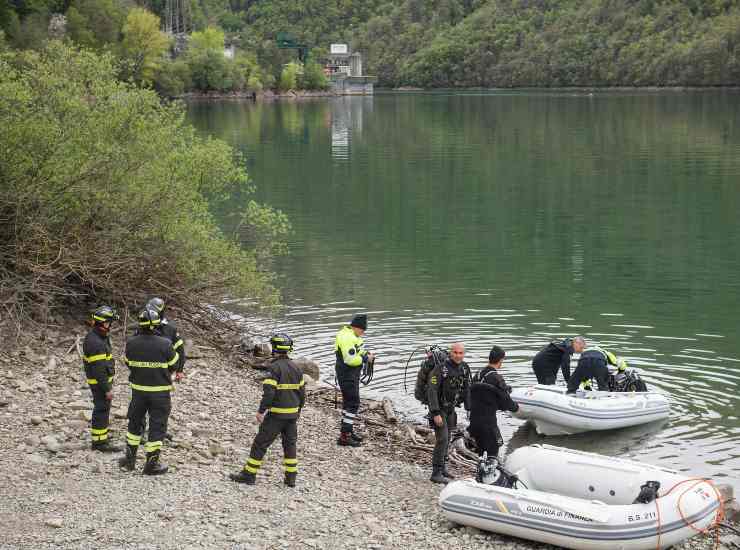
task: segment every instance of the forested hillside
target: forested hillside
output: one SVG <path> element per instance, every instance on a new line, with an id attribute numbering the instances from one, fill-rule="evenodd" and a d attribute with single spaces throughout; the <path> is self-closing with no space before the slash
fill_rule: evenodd
<path id="1" fill-rule="evenodd" d="M 141 82 L 153 83 L 164 93 L 174 94 L 188 89 L 221 90 L 287 86 L 324 87 L 318 65 L 307 66 L 308 78 L 294 67 L 284 80 L 285 64 L 296 58 L 295 52 L 277 49 L 275 35 L 284 30 L 311 47 L 311 59 L 319 61 L 331 42 L 346 41 L 364 53 L 366 72 L 378 75 L 382 86 L 458 87 L 563 86 L 623 86 L 740 85 L 740 0 L 231 0 L 190 0 L 192 30 L 210 35 L 204 47 L 176 63 L 160 60 L 168 44 L 151 52 L 149 70 Z M 164 16 L 166 0 L 0 0 L 0 25 L 9 44 L 17 48 L 39 48 L 47 36 L 51 13 L 67 13 L 67 36 L 76 43 L 96 49 L 111 49 L 126 61 L 141 57 L 126 45 L 127 21 L 134 8 L 144 8 L 160 18 Z M 234 60 L 220 60 L 216 54 L 224 41 L 237 43 L 240 55 Z M 138 27 L 143 26 L 143 16 L 139 15 Z M 154 36 L 149 22 L 147 36 Z"/>

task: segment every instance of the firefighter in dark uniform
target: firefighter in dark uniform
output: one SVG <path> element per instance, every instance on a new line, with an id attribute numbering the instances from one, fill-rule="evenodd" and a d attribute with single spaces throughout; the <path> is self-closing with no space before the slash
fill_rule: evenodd
<path id="1" fill-rule="evenodd" d="M 567 394 L 574 394 L 582 382 L 586 383 L 590 390 L 590 383 L 591 379 L 596 379 L 599 391 L 609 391 L 609 373 L 608 364 L 615 366 L 620 373 L 627 369 L 627 364 L 625 360 L 619 359 L 611 352 L 597 347 L 587 349 L 582 353 L 579 359 L 578 365 L 568 382 L 567 389 Z"/>
<path id="2" fill-rule="evenodd" d="M 126 455 L 120 461 L 120 465 L 131 472 L 135 467 L 136 456 L 141 439 L 143 419 L 148 412 L 149 418 L 149 427 L 148 438 L 145 446 L 146 462 L 143 472 L 148 475 L 163 474 L 168 470 L 167 466 L 160 463 L 160 452 L 167 427 L 167 423 L 171 408 L 172 373 L 178 364 L 178 356 L 169 340 L 156 334 L 156 329 L 161 323 L 158 311 L 148 308 L 140 312 L 138 319 L 140 333 L 128 339 L 125 352 L 125 361 L 130 371 L 129 378 L 132 396 L 128 412 L 128 426 Z"/>
<path id="3" fill-rule="evenodd" d="M 457 415 L 454 408 L 464 405 L 465 409 L 469 411 L 469 399 L 470 371 L 468 365 L 463 361 L 465 350 L 462 343 L 455 343 L 451 347 L 449 356 L 445 363 L 435 367 L 429 372 L 428 393 L 428 399 L 430 426 L 434 429 L 436 441 L 433 454 L 433 470 L 430 480 L 435 483 L 446 483 L 455 478 L 447 471 L 448 451 L 451 433 L 457 425 Z"/>
<path id="4" fill-rule="evenodd" d="M 87 382 L 91 391 L 93 403 L 91 429 L 92 449 L 101 452 L 119 452 L 121 448 L 111 445 L 109 438 L 109 420 L 112 397 L 112 384 L 115 372 L 109 333 L 112 322 L 119 318 L 114 309 L 109 306 L 105 305 L 98 308 L 93 312 L 91 320 L 93 327 L 84 339 L 82 347 L 83 353 L 83 364 Z"/>
<path id="5" fill-rule="evenodd" d="M 242 470 L 237 474 L 230 474 L 230 478 L 234 481 L 251 485 L 255 485 L 257 473 L 261 467 L 263 458 L 269 447 L 280 434 L 284 455 L 284 484 L 290 487 L 295 487 L 298 467 L 297 454 L 297 425 L 301 410 L 305 402 L 305 391 L 303 373 L 287 355 L 293 348 L 293 340 L 285 334 L 275 334 L 270 340 L 273 358 L 270 364 L 268 377 L 263 380 L 263 395 L 256 416 L 259 428 L 251 448 L 249 457 Z"/>
<path id="6" fill-rule="evenodd" d="M 572 339 L 569 338 L 559 342 L 553 341 L 536 354 L 532 362 L 532 367 L 537 379 L 538 384 L 550 385 L 554 385 L 556 381 L 558 370 L 562 371 L 563 377 L 566 382 L 570 379 L 570 364 L 571 356 L 575 353 L 582 353 L 586 346 L 586 341 L 579 336 Z"/>
<path id="7" fill-rule="evenodd" d="M 344 326 L 337 334 L 334 348 L 336 359 L 335 371 L 338 384 L 342 394 L 342 417 L 338 442 L 340 446 L 360 447 L 363 437 L 354 432 L 354 424 L 358 419 L 360 400 L 359 386 L 363 367 L 367 367 L 368 362 L 374 361 L 374 355 L 364 350 L 364 341 L 362 337 L 367 329 L 367 316 L 362 314 L 354 316 L 349 325 Z"/>
<path id="8" fill-rule="evenodd" d="M 160 317 L 160 323 L 155 330 L 155 334 L 168 339 L 172 344 L 179 357 L 178 363 L 174 372 L 176 382 L 180 382 L 184 376 L 184 365 L 186 360 L 184 343 L 173 321 L 165 317 L 164 313 L 166 305 L 163 299 L 158 297 L 154 297 L 148 301 L 146 307 L 157 311 Z M 146 432 L 146 417 L 142 422 L 142 434 Z M 173 436 L 168 432 L 164 435 L 166 440 L 172 440 Z"/>
<path id="9" fill-rule="evenodd" d="M 179 359 L 175 371 L 175 380 L 179 382 L 184 376 L 183 371 L 186 360 L 186 356 L 184 342 L 177 330 L 175 323 L 164 315 L 166 304 L 162 298 L 156 297 L 148 300 L 147 307 L 156 310 L 160 317 L 160 324 L 156 330 L 157 334 L 166 338 L 171 341 L 174 350 L 178 353 Z"/>
<path id="10" fill-rule="evenodd" d="M 476 377 L 471 387 L 470 395 L 470 422 L 468 431 L 475 440 L 482 456 L 485 451 L 490 462 L 497 457 L 499 449 L 503 442 L 497 423 L 496 410 L 507 410 L 515 413 L 519 407 L 510 397 L 511 387 L 507 385 L 502 375 L 498 372 L 501 368 L 505 357 L 505 351 L 498 346 L 494 346 L 489 354 L 489 363 Z"/>

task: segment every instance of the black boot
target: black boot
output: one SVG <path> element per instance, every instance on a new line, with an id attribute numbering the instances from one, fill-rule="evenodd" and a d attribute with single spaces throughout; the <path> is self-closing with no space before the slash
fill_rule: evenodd
<path id="1" fill-rule="evenodd" d="M 296 485 L 296 481 L 297 473 L 295 472 L 285 472 L 284 484 L 289 487 L 295 487 Z"/>
<path id="2" fill-rule="evenodd" d="M 340 436 L 338 440 L 338 445 L 341 446 L 360 447 L 361 443 L 355 439 L 352 438 L 350 432 L 341 432 Z"/>
<path id="3" fill-rule="evenodd" d="M 127 445 L 126 450 L 125 456 L 119 459 L 118 463 L 120 467 L 125 469 L 128 471 L 132 471 L 135 469 L 136 457 L 138 449 L 138 446 Z"/>
<path id="4" fill-rule="evenodd" d="M 435 483 L 442 484 L 448 484 L 451 480 L 445 476 L 444 477 L 443 470 L 443 466 L 437 466 L 433 466 L 433 471 L 430 480 Z"/>
<path id="5" fill-rule="evenodd" d="M 160 451 L 156 450 L 148 453 L 146 453 L 146 463 L 144 467 L 143 473 L 147 475 L 158 475 L 166 473 L 168 470 L 168 466 L 160 463 L 159 461 L 160 455 Z"/>
<path id="6" fill-rule="evenodd" d="M 450 480 L 454 480 L 455 478 L 456 477 L 449 472 L 447 467 L 448 463 L 448 459 L 445 459 L 444 466 L 443 464 L 442 471 L 442 475 Z"/>
<path id="7" fill-rule="evenodd" d="M 91 448 L 96 451 L 104 453 L 110 453 L 121 452 L 123 449 L 110 443 L 109 440 L 104 440 L 102 441 L 96 441 L 92 442 Z"/>
<path id="8" fill-rule="evenodd" d="M 241 470 L 238 474 L 229 474 L 230 479 L 235 482 L 242 483 L 249 485 L 255 485 L 256 481 L 256 475 L 252 473 L 246 472 L 245 470 Z"/>

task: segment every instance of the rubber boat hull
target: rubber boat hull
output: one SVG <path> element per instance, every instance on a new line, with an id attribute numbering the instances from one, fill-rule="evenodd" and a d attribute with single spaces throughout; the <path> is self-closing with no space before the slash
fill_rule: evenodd
<path id="1" fill-rule="evenodd" d="M 526 388 L 515 388 L 511 394 L 512 399 L 519 404 L 519 411 L 513 413 L 515 417 L 532 421 L 535 425 L 538 433 L 545 435 L 566 435 L 597 430 L 610 430 L 650 423 L 667 419 L 670 413 L 670 404 L 667 397 L 656 392 L 620 392 L 584 391 L 568 395 L 565 387 L 544 385 L 537 385 Z"/>
<path id="2" fill-rule="evenodd" d="M 456 481 L 447 485 L 440 494 L 439 503 L 446 517 L 456 523 L 498 533 L 579 550 L 653 550 L 677 544 L 712 525 L 720 505 L 718 494 L 707 481 L 690 479 L 677 472 L 635 462 L 548 446 L 535 445 L 516 450 L 506 462 L 506 469 L 518 475 L 529 488 L 509 488 L 481 484 L 471 480 Z M 645 504 L 630 504 L 640 491 L 640 485 L 649 480 L 661 481 L 660 498 Z M 583 498 L 571 496 L 581 492 Z"/>

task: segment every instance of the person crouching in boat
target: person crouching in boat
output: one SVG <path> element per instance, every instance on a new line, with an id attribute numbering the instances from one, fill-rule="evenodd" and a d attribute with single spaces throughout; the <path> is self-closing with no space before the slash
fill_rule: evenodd
<path id="1" fill-rule="evenodd" d="M 468 431 L 475 440 L 481 456 L 486 452 L 489 460 L 497 457 L 499 448 L 504 444 L 498 427 L 496 414 L 497 410 L 507 410 L 515 413 L 519 407 L 510 397 L 511 387 L 507 385 L 503 377 L 499 372 L 502 367 L 506 352 L 499 346 L 493 346 L 490 352 L 488 365 L 480 371 L 473 381 L 470 393 L 470 422 Z"/>
<path id="2" fill-rule="evenodd" d="M 579 359 L 578 365 L 568 381 L 567 390 L 567 394 L 574 394 L 577 390 L 582 382 L 587 382 L 592 379 L 596 379 L 599 391 L 609 391 L 609 370 L 607 365 L 610 364 L 617 367 L 618 372 L 624 372 L 628 366 L 625 360 L 619 359 L 612 352 L 596 347 L 588 349 L 582 353 Z"/>

